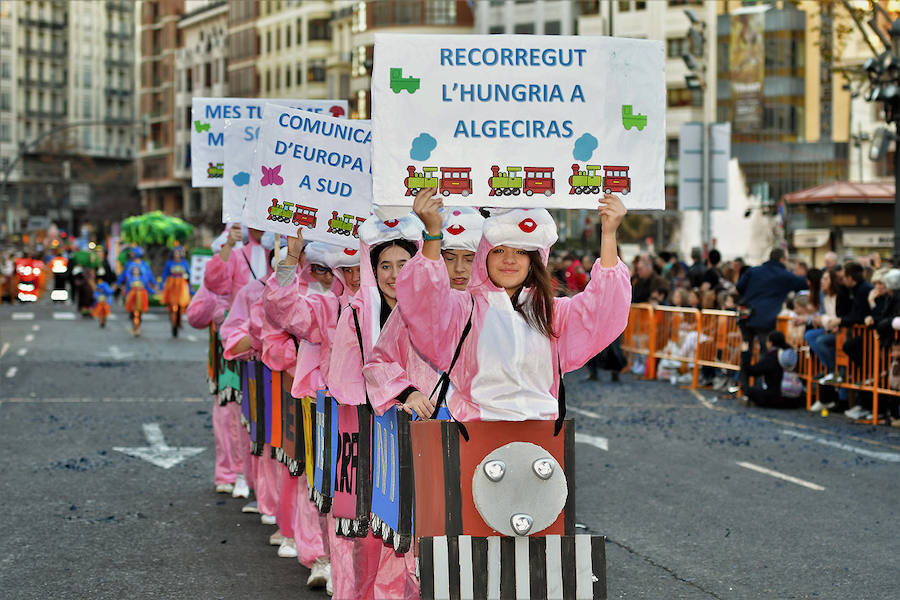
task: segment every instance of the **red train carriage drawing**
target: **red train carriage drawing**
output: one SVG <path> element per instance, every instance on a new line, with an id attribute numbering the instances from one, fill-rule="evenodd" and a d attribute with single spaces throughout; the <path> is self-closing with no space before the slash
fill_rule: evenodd
<path id="1" fill-rule="evenodd" d="M 553 176 L 553 167 L 526 167 L 523 168 L 525 173 L 524 186 L 524 191 L 527 196 L 531 196 L 535 194 L 543 194 L 546 196 L 550 196 L 555 193 L 555 186 Z"/>
<path id="2" fill-rule="evenodd" d="M 318 209 L 302 205 L 296 205 L 295 208 L 292 219 L 293 224 L 298 226 L 305 226 L 310 229 L 314 229 L 316 227 L 317 219 L 316 214 Z"/>
<path id="3" fill-rule="evenodd" d="M 443 196 L 448 196 L 451 194 L 460 194 L 464 197 L 472 194 L 471 167 L 454 167 L 450 168 L 440 167 L 441 177 L 439 191 Z"/>
<path id="4" fill-rule="evenodd" d="M 631 190 L 631 181 L 629 175 L 629 166 L 623 166 L 604 165 L 603 190 L 606 194 L 619 193 L 626 196 Z"/>

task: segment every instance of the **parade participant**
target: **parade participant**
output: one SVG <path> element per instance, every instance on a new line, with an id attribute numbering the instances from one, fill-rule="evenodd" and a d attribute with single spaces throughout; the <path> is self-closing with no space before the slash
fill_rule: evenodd
<path id="1" fill-rule="evenodd" d="M 220 331 L 224 352 L 224 357 L 228 360 L 257 360 L 262 351 L 262 320 L 251 318 L 252 305 L 261 297 L 265 282 L 251 277 L 242 288 L 234 296 Z M 247 485 L 254 490 L 257 500 L 243 507 L 242 512 L 260 512 L 262 524 L 274 524 L 277 498 L 277 473 L 272 466 L 263 462 L 263 458 L 268 461 L 268 457 L 262 457 L 252 454 L 249 434 L 243 427 L 241 430 L 243 457 Z"/>
<path id="2" fill-rule="evenodd" d="M 559 393 L 561 374 L 579 368 L 621 334 L 627 322 L 631 295 L 629 271 L 617 256 L 616 232 L 627 211 L 619 198 L 609 194 L 600 200 L 599 212 L 602 228 L 600 259 L 593 265 L 590 281 L 584 291 L 571 297 L 552 298 L 550 277 L 545 267 L 550 248 L 557 239 L 556 225 L 546 209 L 498 211 L 484 222 L 482 238 L 474 260 L 472 276 L 466 292 L 452 291 L 440 260 L 441 202 L 433 188 L 420 191 L 414 202 L 415 211 L 426 225 L 423 248 L 397 277 L 397 298 L 403 314 L 415 316 L 407 320 L 413 345 L 437 367 L 448 368 L 457 344 L 460 348 L 459 360 L 449 376 L 454 388 L 448 407 L 456 420 L 523 420 L 556 419 L 560 410 Z M 471 330 L 466 339 L 459 343 L 468 322 Z"/>
<path id="3" fill-rule="evenodd" d="M 379 416 L 396 403 L 401 405 L 405 412 L 424 418 L 430 417 L 434 410 L 434 398 L 429 398 L 441 374 L 410 343 L 408 326 L 402 311 L 392 311 L 363 370 L 370 402 Z M 441 256 L 447 269 L 451 288 L 460 291 L 465 290 L 470 278 L 476 249 L 481 238 L 484 219 L 474 208 L 446 208 L 441 210 L 443 221 L 441 247 Z"/>
<path id="4" fill-rule="evenodd" d="M 153 275 L 149 265 L 144 260 L 144 250 L 139 246 L 133 246 L 128 249 L 128 261 L 125 265 L 123 271 L 128 271 L 134 266 L 138 266 L 146 277 L 152 278 Z"/>
<path id="5" fill-rule="evenodd" d="M 318 390 L 326 388 L 324 374 L 331 342 L 341 309 L 347 306 L 359 283 L 359 251 L 316 242 L 306 245 L 306 264 L 298 274 L 295 265 L 299 264 L 305 245 L 299 228 L 297 236 L 288 238 L 286 260 L 279 265 L 275 278 L 269 280 L 262 299 L 267 317 L 298 341 L 298 357 L 293 379 L 291 394 L 294 398 L 315 397 Z M 306 584 L 311 587 L 325 586 L 330 591 L 335 578 L 352 581 L 352 564 L 350 559 L 353 541 L 336 536 L 333 515 L 321 515 L 307 495 L 307 473 L 297 478 L 296 526 L 298 560 L 312 571 Z"/>
<path id="6" fill-rule="evenodd" d="M 240 419 L 234 414 L 240 412 L 239 404 L 232 402 L 223 405 L 214 392 L 212 416 L 214 439 L 216 452 L 214 482 L 216 493 L 233 494 L 238 475 L 243 472 L 243 455 L 239 450 L 240 437 L 238 429 L 232 426 L 232 421 Z M 224 320 L 227 307 L 227 300 L 210 292 L 202 284 L 188 306 L 186 312 L 188 324 L 197 329 L 213 327 L 213 336 Z"/>
<path id="7" fill-rule="evenodd" d="M 179 245 L 175 245 L 171 251 L 170 258 L 165 264 L 162 275 L 163 288 L 161 302 L 166 306 L 170 316 L 173 337 L 177 337 L 181 321 L 181 315 L 187 307 L 191 298 L 189 282 L 190 272 L 190 266 L 188 262 L 183 256 L 183 248 Z"/>
<path id="8" fill-rule="evenodd" d="M 140 333 L 142 314 L 148 311 L 149 293 L 156 293 L 155 283 L 152 276 L 147 274 L 149 269 L 143 270 L 139 263 L 131 262 L 129 267 L 124 270 L 117 281 L 117 287 L 125 286 L 125 309 L 132 317 L 133 335 L 137 337 Z"/>
<path id="9" fill-rule="evenodd" d="M 241 226 L 235 222 L 229 228 L 228 235 L 222 248 L 207 264 L 204 276 L 205 285 L 214 293 L 232 298 L 244 287 L 249 280 L 264 280 L 272 271 L 267 258 L 267 250 L 272 248 L 274 238 L 269 234 L 264 236 L 262 231 L 255 229 L 248 229 L 247 243 L 237 246 L 243 237 Z"/>
<path id="10" fill-rule="evenodd" d="M 359 405 L 368 403 L 362 368 L 366 358 L 370 357 L 383 327 L 396 303 L 395 282 L 404 265 L 419 249 L 415 241 L 421 237 L 422 223 L 411 213 L 404 218 L 383 221 L 371 216 L 359 229 L 360 247 L 361 284 L 348 309 L 342 312 L 335 332 L 327 377 L 330 392 L 340 404 Z M 368 598 L 386 598 L 417 597 L 417 582 L 409 577 L 405 558 L 384 545 L 381 539 L 370 536 L 354 539 L 353 562 L 356 580 L 355 585 L 346 590 L 347 581 L 342 581 L 335 572 L 335 594 L 341 597 Z M 444 278 L 447 285 L 446 268 Z"/>
<path id="11" fill-rule="evenodd" d="M 92 310 L 93 317 L 97 319 L 101 328 L 104 328 L 107 319 L 111 311 L 109 303 L 113 296 L 114 292 L 112 288 L 104 281 L 100 281 L 96 286 L 94 297 L 94 304 Z"/>

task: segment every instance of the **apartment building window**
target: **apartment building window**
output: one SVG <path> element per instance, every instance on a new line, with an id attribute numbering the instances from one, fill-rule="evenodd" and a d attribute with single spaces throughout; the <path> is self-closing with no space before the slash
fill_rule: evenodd
<path id="1" fill-rule="evenodd" d="M 90 118 L 91 114 L 91 110 L 90 97 L 86 96 L 82 98 L 82 114 L 83 118 Z"/>
<path id="2" fill-rule="evenodd" d="M 631 0 L 618 0 L 618 12 L 627 12 L 631 10 Z"/>
<path id="3" fill-rule="evenodd" d="M 550 21 L 545 23 L 544 28 L 544 34 L 549 35 L 561 35 L 561 21 Z"/>
<path id="4" fill-rule="evenodd" d="M 83 70 L 82 77 L 83 87 L 86 89 L 90 89 L 92 85 L 92 74 L 90 68 L 86 68 Z"/>
<path id="5" fill-rule="evenodd" d="M 0 31 L 0 48 L 11 48 L 11 32 L 5 29 Z"/>
<path id="6" fill-rule="evenodd" d="M 185 80 L 186 92 L 193 92 L 193 73 L 191 67 L 186 70 Z"/>
<path id="7" fill-rule="evenodd" d="M 289 65 L 285 70 L 285 87 L 290 89 L 291 85 L 291 69 Z"/>
<path id="8" fill-rule="evenodd" d="M 308 82 L 325 82 L 325 60 L 317 59 L 309 61 L 308 76 Z"/>
<path id="9" fill-rule="evenodd" d="M 11 70 L 9 61 L 2 61 L 0 64 L 0 78 L 5 79 L 11 79 Z"/>
<path id="10" fill-rule="evenodd" d="M 504 34 L 505 32 L 505 26 L 503 25 L 492 25 L 494 26 L 490 26 L 488 33 L 491 34 Z"/>
<path id="11" fill-rule="evenodd" d="M 266 32 L 266 51 L 271 53 L 272 49 L 272 41 L 271 30 L 270 30 Z"/>
<path id="12" fill-rule="evenodd" d="M 691 106 L 698 107 L 702 106 L 702 96 L 699 90 L 693 90 L 687 88 L 667 89 L 667 106 L 672 108 L 677 107 L 682 107 Z"/>
<path id="13" fill-rule="evenodd" d="M 212 83 L 212 63 L 205 63 L 204 68 L 204 87 L 211 87 Z"/>
<path id="14" fill-rule="evenodd" d="M 303 42 L 302 37 L 303 28 L 302 23 L 302 19 L 298 18 L 297 17 L 295 26 L 296 34 L 296 41 L 298 46 L 302 45 Z"/>
<path id="15" fill-rule="evenodd" d="M 271 75 L 271 71 L 267 71 L 265 77 L 265 88 L 266 92 L 270 92 L 271 90 L 271 82 L 272 84 Z"/>
<path id="16" fill-rule="evenodd" d="M 11 110 L 11 105 L 10 96 L 9 92 L 2 92 L 0 95 L 0 110 L 7 111 Z"/>
<path id="17" fill-rule="evenodd" d="M 668 58 L 681 58 L 684 54 L 688 53 L 689 47 L 687 38 L 670 38 L 666 40 L 667 48 L 667 54 Z"/>
<path id="18" fill-rule="evenodd" d="M 330 19 L 311 19 L 308 26 L 309 32 L 308 40 L 312 41 L 326 41 L 331 39 Z"/>
<path id="19" fill-rule="evenodd" d="M 517 23 L 514 27 L 514 34 L 535 34 L 535 28 L 534 23 Z"/>
<path id="20" fill-rule="evenodd" d="M 275 76 L 275 89 L 278 90 L 281 88 L 281 71 L 280 69 L 276 69 Z"/>
<path id="21" fill-rule="evenodd" d="M 702 5 L 702 0 L 668 0 L 668 6 L 673 7 L 691 5 Z"/>
<path id="22" fill-rule="evenodd" d="M 0 142 L 11 142 L 11 126 L 10 122 L 4 121 L 0 121 Z"/>
<path id="23" fill-rule="evenodd" d="M 280 27 L 276 29 L 275 36 L 275 43 L 276 51 L 279 51 L 281 48 L 281 31 Z"/>
<path id="24" fill-rule="evenodd" d="M 289 23 L 286 25 L 285 32 L 285 45 L 286 49 L 291 47 L 291 43 L 292 37 L 290 24 Z"/>
<path id="25" fill-rule="evenodd" d="M 301 63 L 296 64 L 296 82 L 298 86 L 301 86 L 304 80 L 303 73 L 303 68 Z"/>
<path id="26" fill-rule="evenodd" d="M 434 25 L 452 25 L 456 23 L 456 3 L 445 0 L 425 0 L 425 22 Z"/>

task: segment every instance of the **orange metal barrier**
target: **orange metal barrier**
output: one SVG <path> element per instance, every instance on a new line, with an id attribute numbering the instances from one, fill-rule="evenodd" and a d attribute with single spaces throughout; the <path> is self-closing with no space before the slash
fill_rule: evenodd
<path id="1" fill-rule="evenodd" d="M 630 357 L 631 362 L 637 355 L 645 358 L 644 379 L 656 379 L 658 360 L 669 359 L 681 362 L 692 369 L 692 390 L 698 387 L 699 367 L 706 366 L 739 372 L 742 339 L 736 312 L 633 304 L 623 337 L 622 348 Z M 889 373 L 891 365 L 891 352 L 882 347 L 874 331 L 862 326 L 856 326 L 849 330 L 839 329 L 836 338 L 836 366 L 844 375 L 844 380 L 835 386 L 872 393 L 873 402 L 873 424 L 877 423 L 879 398 L 885 396 L 900 397 L 900 391 L 889 387 Z M 805 344 L 803 326 L 794 326 L 789 317 L 779 316 L 776 327 L 798 352 L 797 374 L 806 386 L 805 397 L 808 410 L 818 395 L 818 377 L 823 370 L 822 365 Z M 858 336 L 862 339 L 862 362 L 852 362 L 843 349 L 845 339 Z M 754 355 L 758 354 L 759 348 L 754 347 Z"/>

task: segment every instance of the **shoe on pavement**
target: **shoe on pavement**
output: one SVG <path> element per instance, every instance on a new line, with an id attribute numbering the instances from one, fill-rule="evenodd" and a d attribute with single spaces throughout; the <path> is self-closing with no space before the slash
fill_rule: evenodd
<path id="1" fill-rule="evenodd" d="M 739 392 L 741 388 L 739 387 L 741 386 L 734 385 L 727 388 L 728 393 L 733 394 L 735 394 Z"/>
<path id="2" fill-rule="evenodd" d="M 852 419 L 859 419 L 865 411 L 859 404 L 842 413 L 846 416 Z"/>
<path id="3" fill-rule="evenodd" d="M 276 525 L 276 519 L 275 515 L 261 514 L 260 520 L 263 525 Z"/>
<path id="4" fill-rule="evenodd" d="M 869 421 L 873 419 L 873 413 L 870 411 L 864 410 L 857 419 L 864 420 L 869 420 Z"/>
<path id="5" fill-rule="evenodd" d="M 308 588 L 320 588 L 328 585 L 331 581 L 331 565 L 328 557 L 320 557 L 315 559 L 310 572 L 307 582 Z"/>
<path id="6" fill-rule="evenodd" d="M 232 495 L 233 498 L 249 498 L 250 491 L 245 478 L 243 474 L 237 474 Z"/>
<path id="7" fill-rule="evenodd" d="M 247 513 L 258 514 L 259 512 L 256 499 L 245 504 L 240 511 L 243 513 Z"/>
<path id="8" fill-rule="evenodd" d="M 297 558 L 297 549 L 296 544 L 294 539 L 290 538 L 284 538 L 281 544 L 278 549 L 277 554 L 279 557 L 286 558 Z"/>
<path id="9" fill-rule="evenodd" d="M 820 401 L 817 400 L 809 409 L 810 412 L 820 412 L 825 409 L 825 405 Z"/>
<path id="10" fill-rule="evenodd" d="M 280 529 L 277 530 L 270 536 L 268 541 L 269 545 L 274 546 L 280 546 L 283 540 L 286 539 L 282 534 Z"/>
<path id="11" fill-rule="evenodd" d="M 234 484 L 230 483 L 221 483 L 216 485 L 215 489 L 217 493 L 228 494 L 232 494 L 234 489 Z"/>

